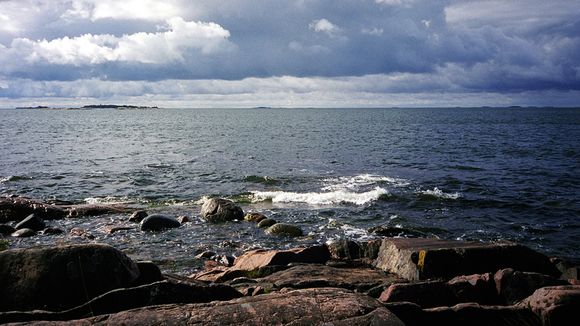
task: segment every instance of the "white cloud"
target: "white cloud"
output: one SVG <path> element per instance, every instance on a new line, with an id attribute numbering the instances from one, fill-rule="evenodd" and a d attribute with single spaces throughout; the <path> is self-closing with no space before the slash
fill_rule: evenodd
<path id="1" fill-rule="evenodd" d="M 316 32 L 320 32 L 325 33 L 331 37 L 335 37 L 337 34 L 341 32 L 341 29 L 336 25 L 332 23 L 328 20 L 324 18 L 321 19 L 315 20 L 314 20 L 309 24 L 309 28 L 315 31 Z"/>
<path id="2" fill-rule="evenodd" d="M 71 7 L 63 15 L 64 18 L 73 18 L 90 19 L 94 21 L 100 19 L 141 20 L 162 21 L 174 17 L 180 16 L 182 13 L 180 9 L 180 1 L 134 0 L 125 0 L 121 1 L 115 0 L 72 0 Z"/>
<path id="3" fill-rule="evenodd" d="M 64 65 L 91 65 L 114 61 L 122 61 L 159 64 L 183 60 L 184 53 L 191 49 L 197 50 L 207 55 L 228 47 L 229 32 L 219 25 L 215 23 L 185 21 L 181 18 L 172 18 L 167 20 L 167 30 L 154 33 L 137 33 L 118 37 L 107 34 L 96 35 L 86 34 L 76 37 L 65 37 L 52 40 L 45 40 L 35 41 L 25 38 L 18 38 L 13 40 L 10 48 L 0 49 L 0 56 L 4 51 L 12 52 L 13 56 L 23 57 L 29 63 L 44 63 Z"/>
<path id="4" fill-rule="evenodd" d="M 364 34 L 368 35 L 379 36 L 383 35 L 384 31 L 382 28 L 378 28 L 374 27 L 376 28 L 365 28 L 361 29 L 361 33 Z"/>
<path id="5" fill-rule="evenodd" d="M 415 0 L 375 0 L 376 3 L 379 4 L 394 6 L 405 5 L 411 4 Z"/>

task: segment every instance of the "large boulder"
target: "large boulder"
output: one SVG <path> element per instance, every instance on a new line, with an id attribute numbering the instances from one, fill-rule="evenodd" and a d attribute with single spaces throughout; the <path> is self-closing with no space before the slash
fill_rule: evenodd
<path id="1" fill-rule="evenodd" d="M 569 285 L 566 281 L 557 279 L 550 276 L 538 273 L 516 271 L 510 268 L 497 271 L 494 276 L 497 292 L 499 296 L 505 304 L 514 304 L 530 296 L 537 289 L 548 286 Z"/>
<path id="2" fill-rule="evenodd" d="M 169 216 L 158 214 L 153 214 L 144 218 L 140 223 L 140 227 L 142 231 L 159 231 L 164 229 L 173 228 L 177 228 L 181 226 L 181 223 L 174 218 Z"/>
<path id="3" fill-rule="evenodd" d="M 11 198 L 3 197 L 0 200 L 0 223 L 4 223 L 10 221 L 20 221 L 31 214 L 35 214 L 39 217 L 45 220 L 62 219 L 68 214 L 64 209 L 35 200 L 22 197 L 15 197 Z"/>
<path id="4" fill-rule="evenodd" d="M 113 247 L 101 244 L 87 244 L 45 248 L 7 250 L 0 252 L 0 311 L 40 309 L 54 311 L 60 311 L 82 304 L 95 297 L 113 289 L 130 286 L 139 276 L 138 266 L 126 255 Z"/>
<path id="5" fill-rule="evenodd" d="M 329 244 L 328 245 L 331 256 L 332 259 L 343 260 L 368 259 L 376 259 L 381 245 L 381 240 L 374 240 L 359 242 L 347 239 L 339 239 L 341 240 L 334 241 Z"/>
<path id="6" fill-rule="evenodd" d="M 220 198 L 210 198 L 202 204 L 201 213 L 201 217 L 207 221 L 213 223 L 220 223 L 228 221 L 238 220 L 242 220 L 244 216 L 243 210 L 232 201 Z"/>
<path id="7" fill-rule="evenodd" d="M 302 236 L 303 232 L 301 228 L 294 225 L 283 223 L 277 223 L 267 228 L 265 232 L 271 235 L 289 236 L 294 237 Z"/>
<path id="8" fill-rule="evenodd" d="M 435 278 L 448 279 L 461 275 L 479 274 L 489 272 L 494 272 L 500 269 L 509 267 L 523 271 L 536 272 L 557 277 L 561 274 L 546 256 L 527 247 L 511 243 L 487 243 L 430 239 L 394 238 L 384 238 L 374 265 L 378 268 L 396 274 L 409 280 L 423 280 Z"/>
<path id="9" fill-rule="evenodd" d="M 407 283 L 401 283 L 393 284 L 384 291 L 379 298 L 379 301 L 387 303 L 390 302 L 412 302 L 424 308 L 428 308 L 453 305 L 457 303 L 455 298 L 445 282 L 439 281 L 423 281 L 425 282 Z"/>
<path id="10" fill-rule="evenodd" d="M 70 322 L 70 325 L 84 323 L 106 323 L 112 325 L 149 325 L 158 324 L 191 325 L 195 324 L 212 325 L 343 325 L 370 325 L 403 326 L 402 321 L 392 313 L 379 302 L 365 295 L 334 288 L 296 290 L 283 293 L 276 293 L 246 297 L 229 301 L 215 302 L 204 304 L 170 305 L 156 306 L 137 309 Z"/>
<path id="11" fill-rule="evenodd" d="M 517 306 L 530 309 L 541 318 L 543 325 L 548 325 L 552 326 L 561 325 L 571 325 L 571 321 L 577 320 L 577 315 L 580 308 L 580 285 L 568 285 L 566 286 L 560 286 L 546 287 L 538 289 L 529 297 L 520 302 Z"/>
<path id="12" fill-rule="evenodd" d="M 511 326 L 515 325 L 522 326 L 540 326 L 541 322 L 530 310 L 522 307 L 506 306 L 484 306 L 474 303 L 463 303 L 450 307 L 441 307 L 424 309 L 423 322 L 416 325 L 435 325 L 458 326 L 470 325 L 471 326 Z M 414 326 L 410 322 L 406 326 Z"/>
<path id="13" fill-rule="evenodd" d="M 78 205 L 72 205 L 66 207 L 68 211 L 68 216 L 73 218 L 78 217 L 83 217 L 96 216 L 110 214 L 122 214 L 126 213 L 130 211 L 128 208 L 117 205 L 111 205 L 89 204 L 80 204 Z"/>

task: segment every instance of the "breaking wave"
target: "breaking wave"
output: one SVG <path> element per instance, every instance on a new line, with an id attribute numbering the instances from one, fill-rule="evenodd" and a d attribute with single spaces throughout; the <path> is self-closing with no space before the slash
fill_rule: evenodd
<path id="1" fill-rule="evenodd" d="M 348 204 L 363 205 L 378 200 L 380 196 L 389 193 L 386 189 L 377 186 L 375 189 L 365 192 L 358 193 L 344 190 L 340 190 L 328 192 L 313 192 L 303 193 L 279 191 L 256 191 L 252 192 L 254 202 L 270 200 L 274 203 L 305 203 L 313 205 L 325 205 Z"/>
<path id="2" fill-rule="evenodd" d="M 417 192 L 421 195 L 437 198 L 444 199 L 448 199 L 455 200 L 461 198 L 462 196 L 461 194 L 457 192 L 453 193 L 446 193 L 439 189 L 440 188 L 434 187 L 436 188 L 421 191 Z"/>

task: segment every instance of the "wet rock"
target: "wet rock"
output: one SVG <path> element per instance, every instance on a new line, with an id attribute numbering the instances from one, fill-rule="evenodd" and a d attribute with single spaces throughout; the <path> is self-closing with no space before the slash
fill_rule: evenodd
<path id="1" fill-rule="evenodd" d="M 494 272 L 500 269 L 510 267 L 518 270 L 536 272 L 557 277 L 560 273 L 549 260 L 546 256 L 527 247 L 511 243 L 487 243 L 439 240 L 440 239 L 386 238 L 382 242 L 375 264 L 376 267 L 398 275 L 409 280 L 421 280 L 433 278 L 449 279 L 456 276 Z"/>
<path id="2" fill-rule="evenodd" d="M 447 286 L 451 291 L 458 302 L 473 302 L 485 305 L 494 305 L 501 304 L 497 293 L 493 276 L 490 272 L 483 274 L 476 274 L 464 276 L 458 276 L 447 282 Z"/>
<path id="3" fill-rule="evenodd" d="M 160 281 L 154 283 L 128 288 L 116 289 L 94 298 L 86 303 L 66 311 L 56 313 L 36 311 L 32 313 L 0 313 L 0 323 L 13 322 L 21 322 L 39 320 L 67 320 L 81 318 L 88 316 L 115 313 L 136 308 L 165 304 L 177 304 L 200 303 L 214 301 L 231 300 L 242 296 L 239 292 L 227 285 L 206 285 L 202 283 L 191 283 L 171 281 Z"/>
<path id="4" fill-rule="evenodd" d="M 132 284 L 139 275 L 139 270 L 136 264 L 123 253 L 108 245 L 94 244 L 75 245 L 36 249 L 14 249 L 0 252 L 0 309 L 4 311 L 41 309 L 55 311 L 61 311 L 81 304 L 92 298 L 116 288 L 126 287 Z"/>
<path id="5" fill-rule="evenodd" d="M 143 210 L 139 210 L 134 212 L 133 212 L 129 218 L 130 223 L 131 222 L 140 223 L 143 219 L 147 217 L 148 215 L 147 211 Z"/>
<path id="6" fill-rule="evenodd" d="M 510 268 L 497 271 L 494 276 L 497 292 L 499 296 L 505 304 L 513 304 L 522 300 L 534 293 L 537 289 L 548 286 L 566 285 L 570 284 L 568 282 L 554 278 L 550 276 L 537 273 L 516 271 Z"/>
<path id="7" fill-rule="evenodd" d="M 242 220 L 244 216 L 243 210 L 232 201 L 220 198 L 210 198 L 202 205 L 201 212 L 201 217 L 205 220 L 212 223 L 221 223 L 229 221 L 238 220 Z"/>
<path id="8" fill-rule="evenodd" d="M 31 214 L 35 214 L 45 220 L 63 219 L 68 214 L 64 209 L 28 198 L 20 197 L 0 197 L 0 223 L 3 223 L 11 221 L 19 221 L 25 218 Z"/>
<path id="9" fill-rule="evenodd" d="M 16 231 L 17 230 L 13 227 L 9 225 L 5 224 L 0 224 L 0 235 L 6 236 L 10 235 Z"/>
<path id="10" fill-rule="evenodd" d="M 323 264 L 331 258 L 327 246 L 322 245 L 305 248 L 297 248 L 286 250 L 254 250 L 246 252 L 237 258 L 233 267 L 240 270 L 253 270 L 262 267 L 280 265 L 284 266 L 290 263 L 304 263 Z"/>
<path id="11" fill-rule="evenodd" d="M 404 325 L 396 316 L 374 299 L 364 295 L 344 290 L 329 288 L 307 289 L 245 297 L 225 302 L 214 302 L 206 304 L 169 305 L 144 308 L 75 321 L 70 323 L 86 323 L 105 322 L 112 325 L 117 324 L 151 324 L 155 321 L 161 321 L 168 324 L 241 325 L 319 325 L 323 324 L 342 325 L 373 325 L 400 326 Z"/>
<path id="12" fill-rule="evenodd" d="M 542 321 L 543 325 L 571 325 L 571 321 L 576 320 L 580 306 L 580 285 L 567 285 L 563 286 L 544 287 L 537 290 L 529 297 L 520 302 L 517 306 L 529 309 L 539 316 Z"/>
<path id="13" fill-rule="evenodd" d="M 190 222 L 190 218 L 187 216 L 181 215 L 177 217 L 177 221 L 182 224 L 184 224 L 188 222 Z"/>
<path id="14" fill-rule="evenodd" d="M 91 240 L 96 238 L 95 237 L 95 236 L 85 230 L 84 229 L 75 227 L 76 228 L 72 228 L 69 232 L 69 235 L 75 237 L 79 237 Z"/>
<path id="15" fill-rule="evenodd" d="M 280 223 L 276 223 L 268 228 L 265 232 L 269 234 L 274 235 L 288 236 L 295 237 L 301 236 L 304 234 L 303 233 L 302 229 L 296 226 L 290 224 Z"/>
<path id="16" fill-rule="evenodd" d="M 211 251 L 203 251 L 195 256 L 194 258 L 199 259 L 205 258 L 206 259 L 211 259 L 214 255 L 215 257 L 216 253 Z"/>
<path id="17" fill-rule="evenodd" d="M 15 229 L 22 229 L 26 228 L 31 229 L 35 231 L 39 231 L 43 230 L 46 226 L 46 225 L 43 219 L 41 218 L 36 214 L 31 214 L 17 224 L 15 225 Z"/>
<path id="18" fill-rule="evenodd" d="M 52 235 L 61 234 L 65 232 L 64 230 L 56 227 L 47 227 L 49 228 L 45 228 L 41 233 L 45 235 Z"/>
<path id="19" fill-rule="evenodd" d="M 249 222 L 253 222 L 258 223 L 263 220 L 267 218 L 266 216 L 260 213 L 252 212 L 254 213 L 249 213 L 244 216 L 244 220 Z"/>
<path id="20" fill-rule="evenodd" d="M 376 259 L 379 249 L 381 245 L 381 240 L 374 240 L 359 242 L 351 240 L 346 239 L 342 239 L 328 244 L 329 250 L 331 254 L 332 259 L 344 260 L 367 259 Z"/>
<path id="21" fill-rule="evenodd" d="M 514 325 L 523 326 L 540 326 L 542 322 L 529 309 L 511 306 L 484 306 L 474 303 L 463 303 L 450 307 L 441 307 L 426 309 L 423 310 L 422 323 L 417 324 L 407 323 L 407 326 L 418 325 L 437 325 L 462 326 L 466 325 L 481 326 L 510 326 Z"/>
<path id="22" fill-rule="evenodd" d="M 335 268 L 323 265 L 315 264 L 302 264 L 272 274 L 266 277 L 256 280 L 259 282 L 265 282 L 273 284 L 276 288 L 309 288 L 330 287 L 343 288 L 363 292 L 378 285 L 388 283 L 395 283 L 404 281 L 397 277 L 379 270 L 367 268 Z"/>
<path id="23" fill-rule="evenodd" d="M 388 302 L 411 302 L 417 304 L 423 308 L 427 308 L 453 305 L 457 303 L 456 299 L 445 282 L 439 281 L 424 281 L 426 282 L 408 283 L 401 283 L 393 284 L 384 291 L 379 298 L 379 301 L 387 303 Z"/>
<path id="24" fill-rule="evenodd" d="M 12 237 L 20 237 L 18 238 L 31 237 L 37 235 L 37 232 L 31 229 L 27 228 L 17 229 L 14 233 L 11 234 Z"/>
<path id="25" fill-rule="evenodd" d="M 271 226 L 277 223 L 276 221 L 272 219 L 267 218 L 260 221 L 257 226 L 260 228 L 266 228 Z"/>
<path id="26" fill-rule="evenodd" d="M 114 225 L 113 225 L 107 225 L 98 229 L 98 231 L 108 234 L 112 234 L 116 232 L 122 231 L 131 230 L 135 229 L 135 226 Z"/>
<path id="27" fill-rule="evenodd" d="M 123 214 L 128 213 L 129 209 L 121 206 L 105 205 L 83 204 L 79 205 L 73 205 L 68 207 L 68 217 L 74 218 L 77 217 L 86 217 L 103 215 L 108 214 Z"/>
<path id="28" fill-rule="evenodd" d="M 163 280 L 162 273 L 157 265 L 150 261 L 137 261 L 136 264 L 139 270 L 139 276 L 134 282 L 135 285 L 139 285 L 148 284 Z"/>
<path id="29" fill-rule="evenodd" d="M 174 218 L 169 216 L 158 214 L 152 214 L 147 217 L 141 221 L 140 225 L 141 231 L 159 231 L 164 229 L 173 228 L 181 227 L 181 223 Z"/>

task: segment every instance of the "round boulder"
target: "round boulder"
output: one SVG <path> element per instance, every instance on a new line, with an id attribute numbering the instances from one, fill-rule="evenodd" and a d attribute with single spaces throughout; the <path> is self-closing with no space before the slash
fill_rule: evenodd
<path id="1" fill-rule="evenodd" d="M 276 221 L 272 219 L 267 218 L 262 220 L 258 223 L 258 227 L 261 228 L 266 228 L 271 226 L 277 223 Z"/>
<path id="2" fill-rule="evenodd" d="M 15 229 L 20 230 L 18 229 L 23 229 L 27 228 L 32 230 L 39 231 L 43 230 L 46 226 L 46 225 L 43 219 L 36 214 L 30 214 L 24 219 L 17 224 L 16 223 Z"/>
<path id="3" fill-rule="evenodd" d="M 220 198 L 211 198 L 205 202 L 202 206 L 201 211 L 201 217 L 207 221 L 213 223 L 220 223 L 228 221 L 236 220 L 240 220 L 244 218 L 244 214 L 242 208 L 238 206 L 232 201 Z"/>
<path id="4" fill-rule="evenodd" d="M 266 216 L 260 213 L 252 212 L 254 213 L 249 213 L 244 216 L 244 220 L 249 222 L 253 222 L 258 223 L 263 220 L 267 218 Z"/>
<path id="5" fill-rule="evenodd" d="M 180 222 L 174 218 L 169 216 L 158 214 L 152 214 L 145 218 L 141 222 L 140 227 L 142 231 L 158 231 L 163 229 L 172 228 L 176 228 L 181 226 Z"/>
<path id="6" fill-rule="evenodd" d="M 303 235 L 303 231 L 299 227 L 289 224 L 281 223 L 277 223 L 273 225 L 266 229 L 266 233 L 274 235 L 278 235 L 291 236 L 295 237 Z"/>

